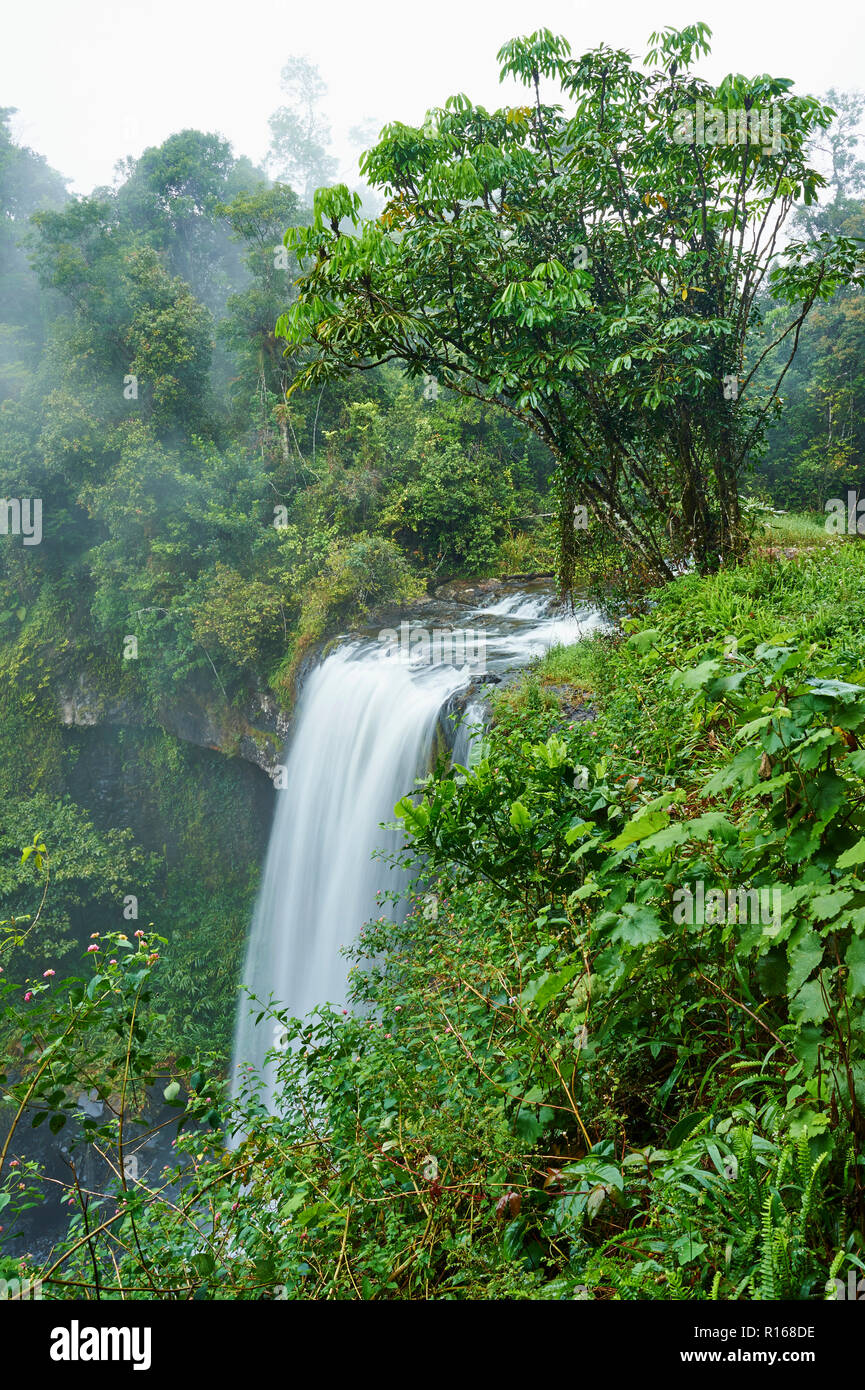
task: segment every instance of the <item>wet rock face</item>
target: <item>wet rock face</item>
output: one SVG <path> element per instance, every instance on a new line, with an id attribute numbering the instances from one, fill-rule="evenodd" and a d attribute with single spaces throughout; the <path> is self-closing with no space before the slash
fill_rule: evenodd
<path id="1" fill-rule="evenodd" d="M 72 683 L 56 692 L 56 706 L 60 722 L 69 729 L 91 729 L 106 726 L 136 729 L 160 727 L 180 740 L 204 748 L 239 757 L 255 765 L 272 778 L 276 773 L 291 726 L 291 716 L 281 709 L 275 695 L 267 689 L 256 691 L 240 710 L 227 706 L 217 706 L 189 692 L 180 704 L 165 706 L 155 720 L 133 702 L 102 693 L 89 681 L 85 672 L 79 672 Z"/>
<path id="2" fill-rule="evenodd" d="M 545 693 L 553 695 L 557 700 L 565 724 L 571 724 L 594 721 L 597 716 L 597 711 L 590 701 L 583 698 L 580 691 L 575 687 L 568 685 L 544 685 Z"/>
<path id="3" fill-rule="evenodd" d="M 434 599 L 465 604 L 475 604 L 494 593 L 514 584 L 530 583 L 540 580 L 551 580 L 555 577 L 546 571 L 521 575 L 514 575 L 479 580 L 463 579 L 450 581 L 441 585 L 433 591 Z"/>
<path id="4" fill-rule="evenodd" d="M 493 578 L 479 581 L 458 580 L 442 585 L 434 591 L 434 598 L 450 602 L 475 603 L 504 587 L 504 582 L 500 579 Z"/>
<path id="5" fill-rule="evenodd" d="M 101 723 L 122 724 L 127 723 L 134 724 L 140 722 L 132 705 L 103 695 L 90 685 L 84 672 L 79 672 L 73 684 L 58 691 L 57 696 L 58 712 L 61 723 L 68 727 L 93 727 Z"/>
<path id="6" fill-rule="evenodd" d="M 277 774 L 291 726 L 291 716 L 281 709 L 275 696 L 267 690 L 257 691 L 239 710 L 225 707 L 217 710 L 190 699 L 184 705 L 167 708 L 161 712 L 159 722 L 163 728 L 184 741 L 240 758 L 255 765 L 272 778 Z"/>
<path id="7" fill-rule="evenodd" d="M 62 783 L 57 787 L 88 812 L 97 828 L 103 831 L 116 827 L 129 828 L 142 848 L 164 855 L 168 864 L 181 862 L 184 852 L 170 808 L 172 777 L 194 781 L 203 798 L 214 798 L 207 833 L 217 852 L 230 856 L 243 852 L 259 861 L 264 854 L 276 798 L 273 782 L 250 759 L 232 758 L 193 743 L 185 747 L 179 771 L 169 769 L 159 761 L 164 734 L 153 728 L 102 725 L 69 728 L 64 739 L 68 755 L 64 762 Z M 225 802 L 231 803 L 231 815 L 225 813 Z"/>

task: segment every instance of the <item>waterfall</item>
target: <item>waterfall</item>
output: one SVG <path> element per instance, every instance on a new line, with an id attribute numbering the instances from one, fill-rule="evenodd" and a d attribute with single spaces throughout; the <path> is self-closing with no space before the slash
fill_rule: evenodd
<path id="1" fill-rule="evenodd" d="M 274 1045 L 274 1024 L 266 1019 L 257 1027 L 246 989 L 266 1004 L 270 996 L 297 1018 L 326 1001 L 341 1007 L 345 1002 L 347 963 L 340 949 L 352 943 L 364 921 L 392 910 L 390 904 L 377 905 L 376 892 L 403 887 L 408 877 L 371 855 L 374 850 L 393 852 L 400 846 L 397 834 L 379 829 L 380 822 L 392 821 L 395 802 L 413 788 L 415 778 L 427 771 L 439 714 L 452 695 L 471 679 L 470 672 L 445 665 L 414 669 L 398 657 L 384 657 L 380 644 L 354 644 L 340 648 L 309 676 L 302 691 L 282 789 L 277 792 L 277 806 L 249 941 L 235 1035 L 233 1077 L 237 1094 L 239 1067 L 251 1063 L 266 1082 L 262 1100 L 273 1102 L 273 1063 L 265 1065 L 265 1055 Z"/>
<path id="2" fill-rule="evenodd" d="M 251 929 L 235 1032 L 232 1078 L 235 1098 L 241 1090 L 241 1068 L 251 1065 L 265 1084 L 260 1099 L 273 1109 L 275 1067 L 264 1059 L 277 1040 L 272 1019 L 255 1026 L 255 1017 L 272 998 L 274 1007 L 301 1018 L 321 1004 L 345 1005 L 348 963 L 340 948 L 351 945 L 366 920 L 394 911 L 391 902 L 379 903 L 376 895 L 405 888 L 408 873 L 391 868 L 384 858 L 401 847 L 397 832 L 380 830 L 381 822 L 392 822 L 394 805 L 429 767 L 437 726 L 476 677 L 467 665 L 418 663 L 376 641 L 356 641 L 339 646 L 308 678 L 302 690 Z M 504 671 L 523 664 L 558 642 L 572 642 L 606 624 L 597 610 L 562 611 L 546 593 L 515 594 L 464 614 L 487 638 L 491 670 Z M 483 703 L 470 698 L 455 736 L 453 759 L 465 767 L 479 756 Z"/>

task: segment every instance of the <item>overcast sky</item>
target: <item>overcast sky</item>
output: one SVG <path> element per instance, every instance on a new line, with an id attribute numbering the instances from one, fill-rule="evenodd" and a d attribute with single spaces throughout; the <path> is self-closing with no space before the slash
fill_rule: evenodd
<path id="1" fill-rule="evenodd" d="M 220 132 L 241 152 L 260 162 L 268 145 L 267 117 L 280 103 L 279 70 L 289 55 L 304 55 L 318 65 L 329 90 L 328 107 L 337 155 L 347 158 L 347 129 L 366 119 L 420 121 L 426 109 L 458 90 L 487 105 L 499 105 L 504 93 L 497 80 L 496 51 L 505 40 L 544 25 L 566 36 L 577 53 L 603 42 L 643 56 L 652 29 L 704 20 L 713 31 L 713 54 L 698 70 L 715 81 L 730 70 L 794 78 L 800 93 L 865 87 L 865 9 L 860 0 L 793 0 L 758 5 L 755 0 L 605 0 L 591 5 L 563 0 L 321 0 L 304 6 L 279 0 L 6 0 L 0 61 L 0 105 L 19 108 L 13 127 L 18 138 L 36 149 L 82 193 L 112 180 L 115 162 L 188 127 Z"/>

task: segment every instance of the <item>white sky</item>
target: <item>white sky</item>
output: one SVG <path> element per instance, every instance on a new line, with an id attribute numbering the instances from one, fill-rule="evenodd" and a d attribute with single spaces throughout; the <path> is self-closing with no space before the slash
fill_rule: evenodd
<path id="1" fill-rule="evenodd" d="M 267 117 L 280 103 L 279 70 L 289 55 L 302 53 L 318 65 L 329 90 L 328 107 L 337 155 L 346 158 L 346 131 L 364 119 L 420 121 L 426 109 L 458 90 L 489 106 L 500 105 L 507 91 L 498 85 L 495 52 L 505 40 L 543 26 L 564 34 L 578 54 L 602 41 L 643 56 L 651 30 L 704 20 L 713 31 L 713 53 L 697 70 L 715 81 L 729 71 L 791 77 L 800 93 L 865 87 L 865 9 L 859 0 L 768 0 L 607 0 L 592 5 L 565 0 L 317 0 L 317 7 L 267 0 L 6 0 L 0 61 L 0 105 L 18 107 L 15 136 L 45 155 L 79 193 L 112 181 L 115 162 L 188 127 L 219 132 L 231 141 L 236 151 L 260 162 L 268 145 Z"/>

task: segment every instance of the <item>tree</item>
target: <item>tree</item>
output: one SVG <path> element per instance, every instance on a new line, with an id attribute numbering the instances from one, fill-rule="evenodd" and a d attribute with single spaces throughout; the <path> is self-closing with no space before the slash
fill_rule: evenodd
<path id="1" fill-rule="evenodd" d="M 260 184 L 264 175 L 245 158 L 236 159 L 228 142 L 215 134 L 186 129 L 169 137 L 162 145 L 147 148 L 139 158 L 126 160 L 120 167 L 126 178 L 116 196 L 120 225 L 144 234 L 156 250 L 164 254 L 171 273 L 184 279 L 196 295 L 218 318 L 223 311 L 228 293 L 244 279 L 235 251 L 219 212 L 233 197 Z"/>
<path id="2" fill-rule="evenodd" d="M 134 414 L 140 409 L 160 430 L 206 430 L 212 324 L 210 312 L 196 300 L 185 281 L 168 273 L 157 251 L 139 234 L 123 229 L 113 200 L 94 198 L 75 199 L 61 212 L 38 212 L 32 218 L 38 232 L 37 263 L 41 283 L 62 293 L 73 305 L 71 320 L 64 328 L 63 353 L 66 379 L 78 389 L 98 394 L 109 417 L 119 419 L 130 413 L 130 397 L 124 398 L 124 383 L 133 382 Z"/>
<path id="3" fill-rule="evenodd" d="M 288 465 L 291 450 L 284 398 L 294 364 L 283 357 L 273 328 L 286 298 L 286 284 L 290 285 L 299 268 L 281 244 L 283 230 L 288 220 L 302 221 L 306 213 L 297 194 L 281 183 L 269 187 L 262 183 L 257 189 L 240 193 L 223 211 L 235 239 L 245 246 L 244 264 L 251 278 L 247 288 L 229 299 L 227 317 L 219 327 L 219 336 L 231 349 L 240 369 L 233 379 L 233 393 L 245 420 L 255 419 L 262 443 L 268 438 L 272 423 L 276 423 L 283 462 Z"/>
<path id="4" fill-rule="evenodd" d="M 862 407 L 865 394 L 865 298 L 859 285 L 841 285 L 827 302 L 817 305 L 802 329 L 799 350 L 784 383 L 783 425 L 770 431 L 765 455 L 757 469 L 777 505 L 785 508 L 809 507 L 822 512 L 828 497 L 846 497 L 848 487 L 858 487 L 865 450 L 865 420 Z M 859 157 L 858 129 L 865 103 L 862 93 L 837 93 L 830 89 L 825 98 L 837 112 L 826 134 L 812 143 L 826 165 L 830 200 L 796 208 L 791 220 L 794 231 L 812 238 L 825 234 L 857 240 L 865 246 L 865 163 Z M 764 344 L 772 340 L 785 315 L 785 307 L 768 305 L 765 315 Z M 768 357 L 759 371 L 764 385 L 776 369 L 775 354 Z"/>
<path id="5" fill-rule="evenodd" d="M 291 57 L 281 71 L 281 88 L 288 101 L 270 117 L 271 141 L 267 163 L 277 180 L 287 183 L 298 191 L 307 203 L 311 202 L 315 188 L 333 178 L 338 164 L 328 151 L 331 135 L 330 128 L 321 113 L 321 102 L 327 91 L 316 66 L 303 57 Z"/>
<path id="6" fill-rule="evenodd" d="M 860 254 L 851 239 L 826 235 L 778 250 L 781 229 L 797 197 L 811 203 L 824 180 L 806 161 L 811 132 L 827 127 L 833 113 L 814 99 L 789 95 L 790 80 L 730 75 L 715 88 L 689 72 L 694 58 L 708 52 L 708 28 L 700 24 L 652 36 L 647 69 L 637 68 L 629 54 L 602 46 L 574 60 L 566 41 L 543 30 L 501 49 L 502 76 L 517 76 L 531 91 L 531 104 L 489 112 L 459 94 L 429 114 L 422 128 L 392 123 L 361 163 L 365 176 L 389 198 L 381 218 L 358 224 L 358 198 L 342 186 L 316 194 L 313 227 L 290 230 L 285 243 L 305 261 L 299 296 L 276 328 L 292 353 L 314 345 L 318 358 L 299 372 L 295 387 L 394 359 L 460 393 L 499 404 L 546 442 L 558 464 L 561 583 L 570 588 L 576 551 L 574 508 L 584 503 L 646 570 L 667 578 L 672 560 L 690 555 L 704 571 L 737 554 L 743 542 L 737 491 L 750 454 L 777 406 L 778 381 L 758 397 L 748 356 L 749 330 L 759 318 L 758 292 L 767 277 L 789 314 L 777 337 L 794 356 L 802 323 L 814 302 L 862 275 Z M 570 109 L 541 102 L 540 79 L 555 80 Z M 726 135 L 702 125 L 703 112 L 715 109 Z M 772 115 L 771 150 L 756 118 Z"/>
<path id="7" fill-rule="evenodd" d="M 0 108 L 0 400 L 17 395 L 31 372 L 41 346 L 43 323 L 43 307 L 40 301 L 38 281 L 27 259 L 25 241 L 31 215 L 40 209 L 60 207 L 66 198 L 65 180 L 48 166 L 44 158 L 28 148 L 15 144 L 8 127 L 15 108 Z"/>
<path id="8" fill-rule="evenodd" d="M 828 156 L 831 166 L 828 180 L 835 203 L 862 195 L 865 191 L 865 162 L 859 156 L 859 129 L 865 109 L 865 95 L 858 91 L 838 92 L 831 87 L 826 95 L 827 102 L 835 110 L 836 115 L 824 141 L 815 142 L 817 149 Z"/>

